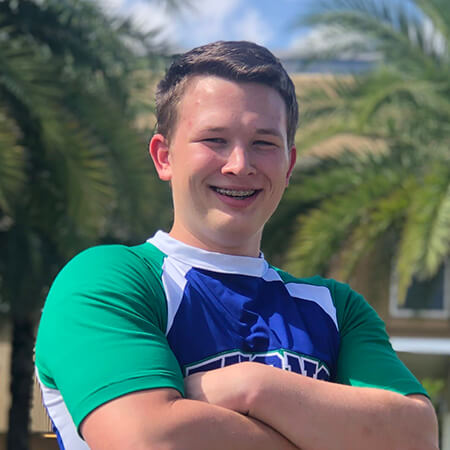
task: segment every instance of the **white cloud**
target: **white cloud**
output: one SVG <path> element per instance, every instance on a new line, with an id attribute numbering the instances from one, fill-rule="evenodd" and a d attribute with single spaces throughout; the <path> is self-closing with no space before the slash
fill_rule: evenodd
<path id="1" fill-rule="evenodd" d="M 228 24 L 229 18 L 238 8 L 242 0 L 213 1 L 209 0 L 191 0 L 190 6 L 186 6 L 175 12 L 168 9 L 164 2 L 143 0 L 92 0 L 101 5 L 105 11 L 114 15 L 118 13 L 131 19 L 134 25 L 143 31 L 160 30 L 159 41 L 168 43 L 175 47 L 188 48 L 216 40 L 229 38 L 230 31 Z M 253 30 L 257 25 L 257 19 L 249 17 L 247 21 L 247 28 Z"/>
<path id="2" fill-rule="evenodd" d="M 294 38 L 290 46 L 290 51 L 301 57 L 306 57 L 319 54 L 339 48 L 347 48 L 355 44 L 363 42 L 363 37 L 359 34 L 355 32 L 343 32 L 335 28 L 327 26 L 317 26 L 310 31 Z"/>
<path id="3" fill-rule="evenodd" d="M 215 40 L 226 39 L 229 35 L 228 22 L 231 16 L 239 7 L 241 0 L 230 0 L 218 2 L 207 0 L 194 0 L 192 3 L 193 7 L 190 9 L 185 9 L 179 17 L 179 23 L 176 32 L 179 45 L 185 48 L 204 44 Z"/>
<path id="4" fill-rule="evenodd" d="M 148 31 L 159 30 L 158 40 L 174 44 L 176 40 L 174 38 L 176 34 L 177 22 L 174 16 L 162 3 L 156 2 L 150 2 L 143 0 L 138 0 L 133 3 L 123 10 L 126 16 L 129 17 L 137 28 L 146 32 Z"/>
<path id="5" fill-rule="evenodd" d="M 273 38 L 273 31 L 268 23 L 262 17 L 260 12 L 255 9 L 247 9 L 245 12 L 241 20 L 233 24 L 232 31 L 233 31 L 232 35 L 234 39 L 241 40 L 246 40 L 255 42 L 261 45 L 267 44 Z"/>
<path id="6" fill-rule="evenodd" d="M 245 0 L 224 0 L 220 1 L 204 0 L 190 0 L 190 6 L 186 6 L 175 12 L 167 8 L 164 2 L 143 0 L 93 0 L 102 5 L 105 11 L 109 11 L 113 14 L 118 13 L 130 18 L 136 27 L 145 31 L 160 29 L 159 40 L 179 49 L 186 49 L 217 40 L 248 40 L 256 42 L 262 45 L 267 45 L 274 35 L 274 31 L 266 21 L 259 10 L 255 8 L 248 8 Z"/>
<path id="7" fill-rule="evenodd" d="M 212 19 L 216 21 L 222 22 L 228 16 L 239 6 L 241 0 L 214 1 L 208 0 L 193 0 L 192 3 L 193 7 L 190 11 L 190 14 L 200 19 L 200 20 L 207 19 Z"/>
<path id="8" fill-rule="evenodd" d="M 422 24 L 422 30 L 424 37 L 425 43 L 424 41 L 426 51 L 436 53 L 437 55 L 444 56 L 446 51 L 446 42 L 445 38 L 440 31 L 436 28 L 431 20 L 427 17 L 425 17 Z"/>
<path id="9" fill-rule="evenodd" d="M 102 9 L 107 13 L 114 14 L 118 13 L 120 9 L 124 7 L 126 3 L 126 0 L 95 0 L 95 3 L 99 4 Z"/>

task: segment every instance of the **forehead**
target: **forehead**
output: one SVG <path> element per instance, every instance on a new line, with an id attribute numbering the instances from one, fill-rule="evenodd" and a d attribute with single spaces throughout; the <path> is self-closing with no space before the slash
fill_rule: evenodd
<path id="1" fill-rule="evenodd" d="M 286 104 L 278 91 L 265 84 L 250 82 L 238 82 L 221 77 L 200 75 L 190 78 L 184 87 L 183 93 L 180 99 L 177 112 L 178 120 L 189 119 L 204 117 L 204 119 L 216 119 L 221 117 L 226 118 L 241 112 L 253 113 L 253 117 L 270 122 L 276 122 L 285 127 L 286 123 Z"/>

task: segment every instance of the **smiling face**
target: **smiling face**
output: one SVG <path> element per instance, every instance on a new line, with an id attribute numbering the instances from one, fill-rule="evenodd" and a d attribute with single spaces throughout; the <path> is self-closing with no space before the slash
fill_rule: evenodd
<path id="1" fill-rule="evenodd" d="M 160 178 L 171 182 L 174 207 L 174 223 L 169 235 L 185 243 L 208 250 L 229 254 L 258 256 L 263 226 L 275 210 L 287 185 L 295 160 L 295 148 L 287 149 L 286 108 L 283 100 L 277 91 L 265 85 L 256 83 L 239 83 L 213 76 L 196 76 L 189 81 L 177 110 L 178 121 L 170 143 L 160 134 L 155 135 L 150 144 L 150 151 Z"/>

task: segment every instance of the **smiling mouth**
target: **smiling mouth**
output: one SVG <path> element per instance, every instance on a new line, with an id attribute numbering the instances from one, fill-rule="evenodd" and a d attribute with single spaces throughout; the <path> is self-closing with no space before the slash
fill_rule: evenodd
<path id="1" fill-rule="evenodd" d="M 246 199 L 253 196 L 257 194 L 260 190 L 242 190 L 228 189 L 211 186 L 212 189 L 216 192 L 222 195 L 236 199 Z"/>

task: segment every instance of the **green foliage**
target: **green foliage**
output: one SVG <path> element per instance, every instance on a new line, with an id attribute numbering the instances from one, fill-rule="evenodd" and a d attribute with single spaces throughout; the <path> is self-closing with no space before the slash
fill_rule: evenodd
<path id="1" fill-rule="evenodd" d="M 309 23 L 325 27 L 329 42 L 328 48 L 317 57 L 329 58 L 369 51 L 378 56 L 379 61 L 375 69 L 361 76 L 330 80 L 302 95 L 303 114 L 301 127 L 297 135 L 297 146 L 302 153 L 293 182 L 281 207 L 280 217 L 287 218 L 286 212 L 294 212 L 298 218 L 290 221 L 290 240 L 284 236 L 284 262 L 288 269 L 303 275 L 318 273 L 326 274 L 332 264 L 341 279 L 348 280 L 360 260 L 383 242 L 387 235 L 395 236 L 396 244 L 390 253 L 395 257 L 399 282 L 399 297 L 404 298 L 413 278 L 425 279 L 434 276 L 450 253 L 450 137 L 450 63 L 448 39 L 450 26 L 450 15 L 440 13 L 444 6 L 441 0 L 411 3 L 374 0 L 332 0 L 322 2 L 320 8 L 309 19 Z M 335 136 L 345 136 L 338 149 L 325 150 Z M 280 223 L 275 216 L 267 228 L 271 231 Z M 354 34 L 355 40 L 341 39 L 347 34 Z"/>
<path id="2" fill-rule="evenodd" d="M 7 116 L 4 110 L 0 109 L 0 148 L 4 149 L 0 154 L 0 209 L 10 214 L 12 213 L 13 205 L 15 201 L 15 197 L 22 187 L 25 180 L 24 173 L 24 152 L 22 147 L 17 143 L 16 136 L 19 131 L 14 128 L 14 124 Z"/>
<path id="3" fill-rule="evenodd" d="M 136 100 L 147 96 L 151 73 L 160 71 L 166 62 L 159 47 L 154 46 L 154 34 L 141 32 L 133 28 L 130 22 L 107 16 L 92 1 L 46 0 L 0 1 L 0 225 L 0 270 L 3 278 L 1 296 L 10 302 L 13 313 L 31 313 L 24 305 L 39 307 L 46 288 L 57 270 L 65 260 L 84 247 L 105 241 L 136 242 L 166 223 L 170 213 L 168 195 L 156 177 L 146 150 L 146 134 L 135 126 L 137 111 L 143 112 L 144 101 L 137 106 Z"/>
<path id="4" fill-rule="evenodd" d="M 149 95 L 147 90 L 152 72 L 160 71 L 166 61 L 159 48 L 154 46 L 154 34 L 135 31 L 130 22 L 107 16 L 91 0 L 2 0 L 0 4 L 0 308 L 9 312 L 14 334 L 11 359 L 11 407 L 7 444 L 9 449 L 27 449 L 27 443 L 33 362 L 32 357 L 34 325 L 47 290 L 57 272 L 74 253 L 88 246 L 104 242 L 129 243 L 139 241 L 164 224 L 170 212 L 168 197 L 156 178 L 146 151 L 146 135 L 136 127 L 137 113 L 151 112 L 147 102 L 135 100 Z"/>
<path id="5" fill-rule="evenodd" d="M 428 393 L 435 408 L 437 408 L 441 399 L 441 397 L 444 393 L 446 383 L 444 379 L 423 378 L 421 382 Z"/>

